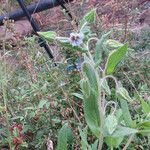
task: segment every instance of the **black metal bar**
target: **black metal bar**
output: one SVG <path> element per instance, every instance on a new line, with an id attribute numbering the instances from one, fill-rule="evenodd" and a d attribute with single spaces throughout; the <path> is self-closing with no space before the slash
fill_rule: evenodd
<path id="1" fill-rule="evenodd" d="M 43 11 L 47 9 L 51 8 L 64 4 L 68 2 L 72 2 L 74 0 L 58 0 L 60 1 L 56 0 L 42 0 L 37 3 L 32 4 L 26 7 L 29 13 L 31 14 Z M 3 25 L 3 20 L 6 18 L 12 19 L 16 21 L 17 20 L 18 20 L 23 17 L 25 17 L 25 15 L 22 9 L 18 9 L 14 11 L 2 16 L 0 16 L 0 25 Z"/>
<path id="2" fill-rule="evenodd" d="M 31 24 L 32 27 L 35 33 L 38 33 L 36 32 L 40 31 L 40 29 L 34 19 L 30 14 L 25 5 L 23 0 L 17 0 L 24 13 Z M 42 47 L 44 47 L 49 56 L 49 57 L 53 59 L 54 58 L 50 49 L 48 45 L 44 39 L 40 37 L 38 41 L 39 45 Z"/>

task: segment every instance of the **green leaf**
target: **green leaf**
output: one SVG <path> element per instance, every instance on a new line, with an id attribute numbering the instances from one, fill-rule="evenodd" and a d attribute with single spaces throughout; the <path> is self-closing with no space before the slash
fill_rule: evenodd
<path id="1" fill-rule="evenodd" d="M 33 119 L 31 118 L 35 117 L 36 113 L 35 112 L 32 112 L 28 113 L 28 115 L 29 119 Z"/>
<path id="2" fill-rule="evenodd" d="M 88 150 L 86 149 L 90 146 L 89 145 L 87 141 L 87 129 L 85 129 L 87 128 L 83 129 L 83 132 L 79 127 L 79 131 L 81 139 L 81 144 L 82 150 Z"/>
<path id="3" fill-rule="evenodd" d="M 118 138 L 109 136 L 107 137 L 105 137 L 105 141 L 107 145 L 111 148 L 112 147 L 116 147 L 116 148 L 120 145 L 123 140 L 123 137 L 116 137 Z"/>
<path id="4" fill-rule="evenodd" d="M 119 62 L 122 60 L 126 53 L 127 52 L 128 46 L 126 43 L 125 45 L 124 45 L 116 50 L 115 50 L 111 53 L 110 54 L 107 60 L 107 62 L 105 68 L 105 73 L 108 74 L 112 74 L 114 71 Z"/>
<path id="5" fill-rule="evenodd" d="M 98 140 L 94 140 L 96 141 L 91 145 L 91 149 L 93 150 L 97 150 L 98 148 Z"/>
<path id="6" fill-rule="evenodd" d="M 27 149 L 28 147 L 28 143 L 27 142 L 23 142 L 22 140 L 21 147 L 23 147 Z"/>
<path id="7" fill-rule="evenodd" d="M 20 121 L 24 120 L 24 116 L 14 116 L 16 117 L 12 117 L 11 120 L 20 120 Z"/>
<path id="8" fill-rule="evenodd" d="M 0 113 L 4 111 L 5 109 L 5 107 L 1 106 L 0 107 Z"/>
<path id="9" fill-rule="evenodd" d="M 106 130 L 107 128 L 107 130 L 110 135 L 116 130 L 118 124 L 116 116 L 115 117 L 112 113 L 110 116 L 109 114 L 105 120 Z"/>
<path id="10" fill-rule="evenodd" d="M 150 129 L 150 121 L 146 121 L 141 123 L 140 123 L 136 126 L 138 126 L 138 129 Z"/>
<path id="11" fill-rule="evenodd" d="M 147 137 L 148 139 L 148 145 L 150 145 L 150 132 Z"/>
<path id="12" fill-rule="evenodd" d="M 129 111 L 128 105 L 126 100 L 120 98 L 119 97 L 121 106 L 123 117 L 127 126 L 130 127 L 135 127 L 135 123 L 133 121 L 131 117 L 131 115 Z"/>
<path id="13" fill-rule="evenodd" d="M 65 37 L 56 37 L 56 39 L 59 43 L 60 41 L 61 46 L 65 47 L 72 51 L 79 51 L 83 52 L 83 53 L 87 51 L 87 49 L 83 48 L 80 46 L 72 46 L 72 44 L 70 42 L 69 38 Z"/>
<path id="14" fill-rule="evenodd" d="M 22 110 L 35 110 L 35 108 L 31 106 L 32 107 L 27 107 Z"/>
<path id="15" fill-rule="evenodd" d="M 115 115 L 116 113 L 117 121 L 118 119 L 118 124 L 122 122 L 123 120 L 123 118 L 122 109 L 117 109 Z"/>
<path id="16" fill-rule="evenodd" d="M 90 96 L 89 94 L 87 98 L 87 95 L 84 95 L 84 112 L 85 119 L 87 123 L 87 124 L 93 133 L 96 137 L 99 137 L 100 133 L 100 116 L 98 104 L 98 97 L 94 90 L 91 89 L 90 94 Z M 83 90 L 85 89 L 82 89 L 83 93 L 83 94 L 87 92 Z M 83 87 L 82 85 L 81 87 Z"/>
<path id="17" fill-rule="evenodd" d="M 105 42 L 105 46 L 112 49 L 115 49 L 120 47 L 124 45 L 118 41 L 111 39 L 109 39 Z"/>
<path id="18" fill-rule="evenodd" d="M 124 88 L 123 87 L 119 87 L 117 90 L 117 94 L 122 98 L 128 101 L 128 102 L 132 102 L 133 101 L 131 97 L 129 95 L 128 91 Z"/>
<path id="19" fill-rule="evenodd" d="M 81 139 L 81 149 L 84 150 L 97 150 L 98 144 L 98 140 L 94 140 L 96 141 L 92 144 L 90 146 L 87 140 L 87 128 L 84 128 L 82 131 L 79 127 L 79 131 Z"/>
<path id="20" fill-rule="evenodd" d="M 72 95 L 78 98 L 83 100 L 83 95 L 78 93 L 73 93 Z"/>
<path id="21" fill-rule="evenodd" d="M 97 42 L 96 45 L 95 60 L 95 62 L 100 64 L 102 60 L 102 57 L 101 59 L 103 45 L 105 41 L 108 37 L 110 35 L 111 31 L 109 31 L 109 32 L 103 35 L 102 36 Z M 98 64 L 97 63 L 97 65 L 98 65 Z"/>
<path id="22" fill-rule="evenodd" d="M 49 100 L 40 100 L 38 107 L 39 108 L 43 108 L 44 106 L 48 101 Z"/>
<path id="23" fill-rule="evenodd" d="M 112 137 L 121 137 L 128 136 L 129 135 L 138 133 L 138 130 L 136 129 L 125 127 L 124 127 L 121 126 L 117 128 L 112 135 Z"/>
<path id="24" fill-rule="evenodd" d="M 81 87 L 83 94 L 85 97 L 89 97 L 90 93 L 90 89 L 91 91 L 90 87 L 91 89 L 88 79 L 84 79 L 82 80 L 81 81 Z M 83 99 L 84 99 L 84 98 L 83 97 Z"/>
<path id="25" fill-rule="evenodd" d="M 123 44 L 116 40 L 110 39 L 108 39 L 104 44 L 106 48 L 111 49 L 111 50 L 116 49 L 122 46 L 123 46 Z M 132 51 L 135 49 L 129 48 L 128 49 L 128 50 Z"/>
<path id="26" fill-rule="evenodd" d="M 48 31 L 46 32 L 38 32 L 39 35 L 43 37 L 49 41 L 51 41 L 55 40 L 56 36 L 57 36 L 56 32 L 52 31 Z"/>
<path id="27" fill-rule="evenodd" d="M 87 21 L 85 24 L 84 23 L 80 29 L 80 33 L 84 33 L 82 34 L 87 35 L 91 33 L 91 29 L 90 28 L 87 24 Z"/>
<path id="28" fill-rule="evenodd" d="M 85 63 L 89 63 L 92 64 L 93 67 L 93 63 L 91 59 L 92 58 L 90 58 L 86 55 L 84 55 L 84 61 Z M 83 70 L 82 69 L 82 71 L 83 71 Z"/>
<path id="29" fill-rule="evenodd" d="M 73 134 L 70 128 L 69 128 L 67 123 L 65 124 L 64 124 L 62 128 L 60 130 L 58 134 L 58 139 L 57 150 L 68 150 L 68 148 L 69 150 L 68 145 L 71 145 L 73 141 Z"/>
<path id="30" fill-rule="evenodd" d="M 84 76 L 85 79 L 81 82 L 81 87 L 84 97 L 84 113 L 86 121 L 89 127 L 93 133 L 96 137 L 99 137 L 100 133 L 100 120 L 99 105 L 98 100 L 100 99 L 99 96 L 99 89 L 98 84 L 101 84 L 97 82 L 99 82 L 99 78 L 98 74 L 90 61 L 88 61 L 88 58 L 82 65 L 82 72 Z"/>
<path id="31" fill-rule="evenodd" d="M 62 43 L 70 43 L 69 38 L 67 37 L 56 37 L 56 41 L 57 40 Z"/>
<path id="32" fill-rule="evenodd" d="M 106 79 L 102 79 L 101 82 L 101 88 L 109 95 L 111 95 L 111 91 L 107 81 Z"/>
<path id="33" fill-rule="evenodd" d="M 51 119 L 55 124 L 57 124 L 61 123 L 61 119 L 57 117 L 55 117 Z"/>
<path id="34" fill-rule="evenodd" d="M 92 23 L 96 21 L 96 8 L 95 8 L 91 10 L 84 16 L 84 18 L 88 23 Z"/>
<path id="35" fill-rule="evenodd" d="M 140 133 L 145 136 L 148 136 L 150 133 L 150 129 L 142 129 L 144 130 L 139 130 L 139 134 Z"/>
<path id="36" fill-rule="evenodd" d="M 13 132 L 13 136 L 16 137 L 20 136 L 19 135 L 19 129 L 18 128 L 14 128 Z"/>
<path id="37" fill-rule="evenodd" d="M 142 108 L 145 114 L 149 114 L 150 112 L 150 105 L 143 99 L 141 99 L 141 102 Z"/>
<path id="38" fill-rule="evenodd" d="M 88 62 L 84 62 L 82 65 L 82 71 L 87 78 L 89 82 L 91 88 L 95 90 L 96 91 L 98 91 L 98 86 L 97 75 L 93 66 Z"/>

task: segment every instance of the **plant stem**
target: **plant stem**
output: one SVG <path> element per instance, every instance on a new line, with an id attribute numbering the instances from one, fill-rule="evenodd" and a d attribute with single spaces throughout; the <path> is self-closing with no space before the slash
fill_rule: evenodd
<path id="1" fill-rule="evenodd" d="M 8 132 L 9 138 L 9 142 L 8 140 L 9 144 L 10 150 L 12 146 L 11 145 L 11 134 L 10 130 L 9 117 L 8 111 L 7 106 L 8 108 L 7 99 L 6 88 L 4 84 L 2 84 L 3 97 L 4 101 L 5 112 L 6 124 Z"/>
<path id="2" fill-rule="evenodd" d="M 122 150 L 126 150 L 127 148 L 130 144 L 133 139 L 134 135 L 133 133 L 129 138 L 126 144 Z"/>
<path id="3" fill-rule="evenodd" d="M 103 142 L 103 135 L 101 134 L 99 139 L 99 143 L 98 150 L 102 150 Z"/>
<path id="4" fill-rule="evenodd" d="M 9 120 L 8 106 L 7 91 L 6 86 L 7 88 L 7 69 L 5 57 L 4 55 L 4 65 L 5 66 L 1 65 L 2 69 L 0 71 L 1 71 L 0 74 L 1 72 L 1 77 L 5 77 L 0 79 L 3 81 L 1 81 L 2 83 L 1 82 L 2 87 L 2 91 L 4 103 L 5 111 L 6 125 L 7 128 L 9 141 L 8 140 L 10 150 L 12 150 L 11 139 L 10 125 Z M 7 41 L 3 40 L 3 50 L 4 54 L 6 53 L 5 44 L 5 42 Z M 5 37 L 6 35 L 7 30 L 5 26 Z"/>
<path id="5" fill-rule="evenodd" d="M 99 99 L 98 98 L 99 105 L 98 103 L 99 107 L 100 119 L 101 123 L 101 127 L 100 128 L 102 132 L 104 125 L 104 121 L 105 117 L 103 103 L 103 99 L 105 96 L 103 93 L 101 96 L 101 87 L 99 83 L 98 85 Z M 99 139 L 99 143 L 98 150 L 101 150 L 103 145 L 103 138 L 104 138 L 102 133 L 101 131 Z M 98 72 L 96 69 L 97 82 L 100 83 L 100 79 L 98 73 Z"/>
<path id="6" fill-rule="evenodd" d="M 150 145 L 150 134 L 148 134 L 148 145 Z"/>
<path id="7" fill-rule="evenodd" d="M 89 57 L 92 63 L 94 63 L 94 61 L 92 55 L 88 49 L 87 55 L 89 56 Z"/>

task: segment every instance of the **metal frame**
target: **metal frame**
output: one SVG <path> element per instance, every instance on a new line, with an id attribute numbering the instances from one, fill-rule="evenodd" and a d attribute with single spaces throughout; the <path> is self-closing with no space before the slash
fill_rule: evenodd
<path id="1" fill-rule="evenodd" d="M 9 13 L 3 16 L 0 16 L 0 25 L 4 24 L 3 23 L 3 21 L 6 17 L 7 18 L 15 20 L 19 20 L 22 17 L 26 16 L 31 25 L 33 29 L 35 34 L 38 35 L 37 32 L 41 31 L 40 30 L 40 29 L 37 23 L 31 15 L 34 13 L 35 13 L 45 10 L 49 8 L 54 8 L 52 7 L 59 6 L 59 5 L 63 8 L 70 18 L 72 21 L 72 16 L 70 12 L 67 9 L 64 4 L 66 2 L 63 0 L 42 0 L 37 4 L 32 4 L 28 6 L 26 6 L 24 0 L 17 0 L 18 4 L 20 5 L 21 9 L 17 9 L 16 11 L 12 12 Z M 38 42 L 41 47 L 45 47 L 44 48 L 46 51 L 48 55 L 52 60 L 54 57 L 49 47 L 49 46 L 45 40 L 41 37 L 40 36 Z M 65 0 L 68 2 L 74 1 L 72 0 Z"/>
<path id="2" fill-rule="evenodd" d="M 45 10 L 48 9 L 61 5 L 62 8 L 66 10 L 66 7 L 63 5 L 66 3 L 72 2 L 74 0 L 41 0 L 37 3 L 34 3 L 27 6 L 26 7 L 29 13 L 31 14 L 40 12 Z M 19 18 L 25 17 L 24 11 L 23 10 L 19 8 L 20 9 L 17 9 L 14 11 L 8 13 L 4 15 L 0 16 L 0 25 L 3 25 L 3 21 L 6 17 L 7 18 L 11 19 L 15 21 L 21 19 Z M 69 12 L 69 16 L 71 15 Z"/>

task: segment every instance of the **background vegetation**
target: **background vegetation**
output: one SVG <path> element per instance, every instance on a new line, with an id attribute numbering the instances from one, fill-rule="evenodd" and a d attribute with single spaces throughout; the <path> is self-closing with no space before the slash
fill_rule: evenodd
<path id="1" fill-rule="evenodd" d="M 143 150 L 150 149 L 150 83 L 149 79 L 150 75 L 150 28 L 148 22 L 141 23 L 137 21 L 143 11 L 147 10 L 148 3 L 144 3 L 139 6 L 136 1 L 119 1 L 104 3 L 94 2 L 90 6 L 91 0 L 89 3 L 80 1 L 68 6 L 75 20 L 69 21 L 67 14 L 64 14 L 66 23 L 59 19 L 59 28 L 52 30 L 53 24 L 45 27 L 43 31 L 48 29 L 48 32 L 40 32 L 39 35 L 48 41 L 52 50 L 55 50 L 55 60 L 50 60 L 44 50 L 37 45 L 37 36 L 17 38 L 17 42 L 7 41 L 2 38 L 0 45 L 0 104 L 0 143 L 1 149 L 20 150 L 29 149 L 38 150 L 51 150 L 55 149 L 62 150 L 91 150 L 104 149 Z M 7 32 L 12 29 L 12 23 L 6 20 L 4 27 Z M 74 39 L 70 38 L 70 33 L 74 33 L 78 38 L 77 45 L 73 45 Z M 3 6 L 2 12 L 6 11 Z M 6 2 L 5 5 L 10 6 Z M 75 23 L 78 22 L 78 27 Z"/>

